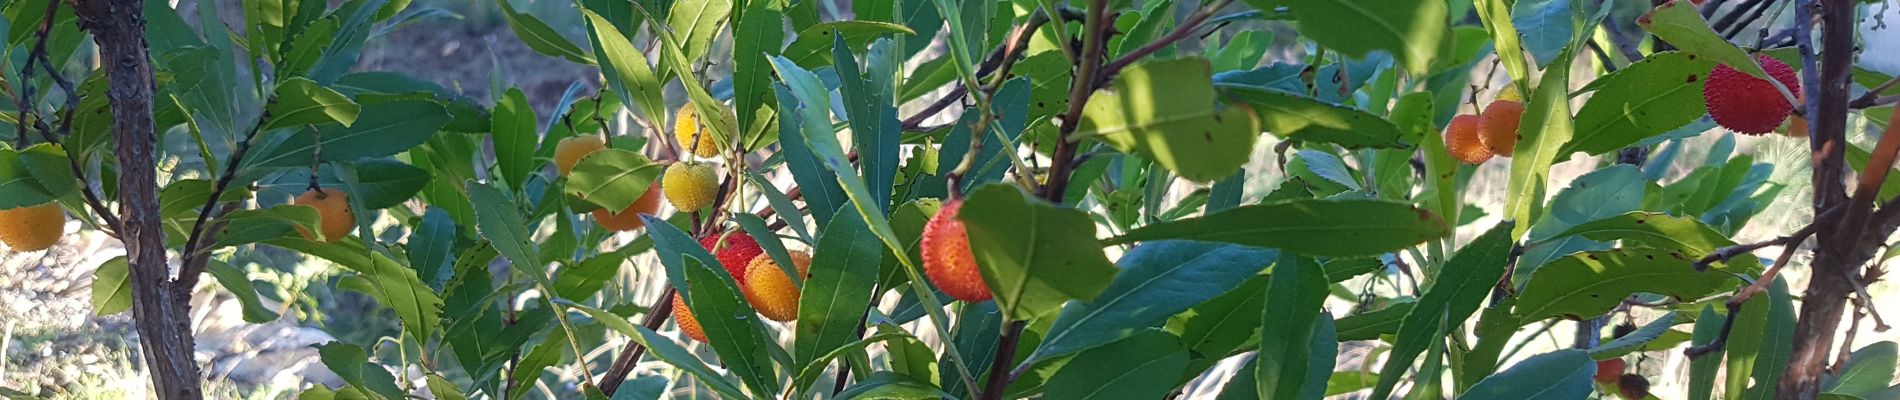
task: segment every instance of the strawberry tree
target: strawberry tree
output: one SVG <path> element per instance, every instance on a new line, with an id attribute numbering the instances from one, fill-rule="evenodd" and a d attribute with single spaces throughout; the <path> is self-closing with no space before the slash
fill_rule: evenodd
<path id="1" fill-rule="evenodd" d="M 552 63 L 577 63 L 598 70 L 539 112 L 519 88 L 476 99 L 436 82 L 357 66 L 371 39 L 437 12 L 402 0 L 245 0 L 236 23 L 202 0 L 189 16 L 163 2 L 135 0 L 9 1 L 4 115 L 0 115 L 0 237 L 15 254 L 51 247 L 67 220 L 125 243 L 127 255 L 101 266 L 92 294 L 100 315 L 130 311 L 156 398 L 203 398 L 203 372 L 194 356 L 190 296 L 204 289 L 232 293 L 253 323 L 278 319 L 236 261 L 284 250 L 340 271 L 335 289 L 366 293 L 401 324 L 372 346 L 339 342 L 320 346 L 321 359 L 346 385 L 308 388 L 298 398 L 654 398 L 703 394 L 726 398 L 1315 398 L 1354 392 L 1374 398 L 1711 398 L 1894 399 L 1895 344 L 1854 342 L 1862 323 L 1886 329 L 1866 288 L 1884 276 L 1882 251 L 1900 222 L 1900 183 L 1890 182 L 1900 135 L 1889 135 L 1900 80 L 1856 64 L 1858 16 L 1891 5 L 1839 0 L 1656 1 L 1470 0 L 1027 1 L 580 0 L 563 9 L 583 21 L 574 36 L 505 0 L 493 3 L 517 37 Z M 1780 166 L 1734 150 L 1742 137 L 1750 144 L 1807 148 L 1806 184 L 1769 179 Z M 1776 206 L 1800 216 L 1801 226 L 1752 243 L 1735 239 L 1759 213 Z M 1375 348 L 1364 365 L 1342 364 L 1341 348 Z M 1554 328 L 1576 333 L 1560 346 L 1535 345 Z M 1687 381 L 1660 391 L 1651 380 L 1678 375 Z"/>

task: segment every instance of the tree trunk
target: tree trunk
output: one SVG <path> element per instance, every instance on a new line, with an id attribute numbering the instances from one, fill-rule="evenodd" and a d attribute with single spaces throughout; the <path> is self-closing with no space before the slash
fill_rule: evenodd
<path id="1" fill-rule="evenodd" d="M 1790 358 L 1782 381 L 1777 388 L 1776 398 L 1786 400 L 1811 400 L 1816 398 L 1848 297 L 1855 291 L 1851 278 L 1872 255 L 1873 248 L 1861 245 L 1860 234 L 1867 223 L 1865 210 L 1851 210 L 1839 221 L 1817 221 L 1816 258 L 1810 268 L 1811 274 L 1809 286 L 1803 298 Z M 1855 3 L 1850 0 L 1814 0 L 1797 2 L 1797 19 L 1811 11 L 1802 6 L 1813 5 L 1820 7 L 1822 32 L 1818 80 L 1809 80 L 1807 116 L 1814 128 L 1811 140 L 1816 218 L 1820 218 L 1821 211 L 1847 202 L 1843 179 L 1843 147 L 1845 143 L 1849 71 L 1853 62 Z"/>
<path id="2" fill-rule="evenodd" d="M 194 356 L 194 340 L 189 326 L 190 288 L 174 284 L 167 264 L 164 233 L 160 225 L 155 159 L 155 137 L 152 103 L 154 81 L 146 42 L 142 0 L 73 0 L 80 26 L 93 34 L 100 53 L 109 84 L 106 92 L 113 117 L 113 131 L 119 175 L 119 213 L 124 224 L 120 236 L 126 248 L 132 289 L 133 315 L 140 337 L 143 360 L 153 381 L 156 397 L 163 399 L 202 399 L 201 377 Z"/>

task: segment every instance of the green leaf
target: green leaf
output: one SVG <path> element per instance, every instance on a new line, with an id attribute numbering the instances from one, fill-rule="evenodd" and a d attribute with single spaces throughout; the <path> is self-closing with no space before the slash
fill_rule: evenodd
<path id="1" fill-rule="evenodd" d="M 1412 367 L 1413 360 L 1436 340 L 1443 338 L 1442 332 L 1450 327 L 1461 326 L 1478 308 L 1507 270 L 1510 254 L 1515 243 L 1510 233 L 1514 227 L 1511 222 L 1501 222 L 1454 254 L 1439 270 L 1430 287 L 1411 308 L 1400 325 L 1393 350 L 1380 373 L 1381 379 L 1370 398 L 1387 398 L 1407 369 Z"/>
<path id="2" fill-rule="evenodd" d="M 1147 328 L 1158 326 L 1172 316 L 1236 288 L 1267 267 L 1275 256 L 1274 251 L 1229 244 L 1186 241 L 1156 241 L 1134 247 L 1118 261 L 1121 271 L 1104 291 L 1093 300 L 1071 303 L 1064 307 L 1044 336 L 1042 343 L 1028 359 L 1026 364 L 1104 345 L 1136 334 Z"/>
<path id="3" fill-rule="evenodd" d="M 287 137 L 254 150 L 257 156 L 245 159 L 246 171 L 239 175 L 248 177 L 261 174 L 263 169 L 302 167 L 306 168 L 313 163 L 314 151 L 318 146 L 317 137 L 321 136 L 321 158 L 327 162 L 391 156 L 422 144 L 436 134 L 450 119 L 443 106 L 431 100 L 406 99 L 367 104 L 356 122 L 350 126 L 326 125 L 315 128 L 322 134 L 305 129 L 293 131 Z"/>
<path id="4" fill-rule="evenodd" d="M 839 76 L 839 90 L 847 122 L 852 132 L 852 145 L 859 156 L 859 163 L 870 192 L 870 201 L 887 210 L 893 193 L 893 184 L 900 161 L 901 123 L 898 118 L 896 108 L 891 99 L 895 64 L 890 55 L 891 43 L 887 40 L 878 40 L 867 50 L 865 65 L 861 68 L 843 41 L 838 39 L 833 49 L 834 70 Z"/>
<path id="5" fill-rule="evenodd" d="M 276 89 L 275 98 L 266 111 L 270 116 L 270 120 L 263 129 L 267 130 L 304 125 L 320 125 L 334 122 L 346 127 L 352 125 L 361 111 L 360 106 L 342 94 L 301 77 L 292 77 L 281 82 Z"/>
<path id="6" fill-rule="evenodd" d="M 720 358 L 756 395 L 769 398 L 779 390 L 777 378 L 766 346 L 776 346 L 776 342 L 768 338 L 756 314 L 747 303 L 732 277 L 722 269 L 690 257 L 683 258 L 686 280 L 692 289 L 685 299 L 688 306 L 699 321 L 708 341 Z"/>
<path id="7" fill-rule="evenodd" d="M 568 194 L 616 213 L 623 211 L 644 196 L 663 171 L 662 165 L 652 162 L 637 152 L 620 149 L 605 149 L 591 154 L 580 160 L 571 171 L 563 190 Z"/>
<path id="8" fill-rule="evenodd" d="M 775 96 L 771 86 L 771 67 L 767 57 L 779 54 L 785 43 L 784 15 L 781 10 L 782 3 L 774 1 L 745 1 L 737 22 L 733 27 L 733 67 L 732 80 L 734 103 L 739 126 L 747 129 L 770 119 L 760 119 L 758 113 L 761 109 L 775 104 Z"/>
<path id="9" fill-rule="evenodd" d="M 1331 331 L 1331 316 L 1323 316 L 1322 308 L 1328 293 L 1325 272 L 1315 260 L 1289 253 L 1283 253 L 1273 269 L 1265 303 L 1273 305 L 1265 310 L 1260 335 L 1260 348 L 1255 376 L 1260 399 L 1302 398 L 1314 388 L 1324 388 L 1322 383 L 1305 381 L 1313 369 L 1323 369 L 1330 372 L 1333 364 L 1317 365 L 1310 362 L 1308 355 L 1315 352 L 1313 340 L 1317 325 Z M 1331 347 L 1335 340 L 1327 338 L 1325 345 Z"/>
<path id="10" fill-rule="evenodd" d="M 439 326 L 443 308 L 443 300 L 432 290 L 419 280 L 414 270 L 404 266 L 380 252 L 372 252 L 356 239 L 347 239 L 332 243 L 314 242 L 300 238 L 287 238 L 264 242 L 270 245 L 325 259 L 358 273 L 367 284 L 364 291 L 384 306 L 390 308 L 403 324 L 404 330 L 419 338 L 429 338 Z"/>
<path id="11" fill-rule="evenodd" d="M 811 366 L 819 357 L 858 339 L 860 326 L 873 299 L 884 250 L 861 218 L 853 214 L 846 214 L 832 220 L 820 236 L 811 262 L 809 279 L 805 280 L 799 299 L 798 320 L 794 342 L 794 366 Z M 811 381 L 801 381 L 797 387 L 802 390 L 809 388 Z"/>
<path id="12" fill-rule="evenodd" d="M 1188 354 L 1174 336 L 1157 330 L 1143 330 L 1136 334 L 1104 346 L 1081 352 L 1071 359 L 1045 383 L 1046 397 L 1054 399 L 1124 399 L 1165 397 L 1180 377 L 1188 361 Z"/>
<path id="13" fill-rule="evenodd" d="M 1390 122 L 1370 113 L 1268 88 L 1235 84 L 1221 84 L 1220 88 L 1225 96 L 1251 105 L 1259 120 L 1259 127 L 1280 137 L 1307 142 L 1333 143 L 1350 148 L 1402 148 L 1409 147 L 1401 130 Z"/>
<path id="14" fill-rule="evenodd" d="M 569 345 L 564 327 L 556 326 L 554 331 L 549 333 L 542 342 L 538 344 L 525 354 L 521 355 L 509 377 L 512 384 L 513 390 L 509 391 L 507 397 L 512 398 L 521 398 L 530 390 L 537 386 L 545 369 L 559 363 L 562 357 L 564 348 Z"/>
<path id="15" fill-rule="evenodd" d="M 1739 316 L 1730 315 L 1736 319 L 1725 350 L 1727 354 L 1727 399 L 1771 399 L 1788 362 L 1795 338 L 1796 314 L 1789 288 L 1785 279 L 1775 279 L 1764 296 L 1758 295 L 1745 302 Z"/>
<path id="16" fill-rule="evenodd" d="M 94 314 L 98 316 L 106 316 L 116 314 L 130 309 L 132 304 L 128 262 L 125 256 L 118 256 L 104 262 L 95 270 L 95 277 L 91 287 L 91 300 L 94 310 Z"/>
<path id="17" fill-rule="evenodd" d="M 1101 245 L 1093 236 L 1095 225 L 1085 212 L 1051 204 L 1029 196 L 1013 184 L 993 184 L 981 187 L 967 197 L 958 215 L 966 226 L 972 251 L 986 281 L 1005 316 L 1013 320 L 1026 320 L 1053 312 L 1069 299 L 1089 301 L 1103 291 L 1117 274 L 1117 270 L 1101 251 Z"/>
<path id="18" fill-rule="evenodd" d="M 78 179 L 72 174 L 65 151 L 52 145 L 44 143 L 16 151 L 0 144 L 0 210 L 47 204 L 74 192 L 77 188 Z"/>
<path id="19" fill-rule="evenodd" d="M 1284 202 L 1249 205 L 1200 217 L 1150 224 L 1106 241 L 1111 245 L 1165 239 L 1184 239 L 1223 242 L 1283 250 L 1312 256 L 1335 257 L 1369 256 L 1402 249 L 1451 234 L 1449 225 L 1434 214 L 1405 204 L 1371 200 L 1295 200 Z"/>
<path id="20" fill-rule="evenodd" d="M 1605 342 L 1594 348 L 1588 349 L 1592 358 L 1596 360 L 1608 360 L 1639 351 L 1648 343 L 1659 338 L 1677 323 L 1677 317 L 1675 313 L 1669 313 L 1621 337 Z"/>
<path id="21" fill-rule="evenodd" d="M 1589 85 L 1597 89 L 1576 115 L 1576 135 L 1558 153 L 1560 157 L 1578 152 L 1600 155 L 1621 149 L 1688 124 L 1707 113 L 1701 94 L 1708 73 L 1715 64 L 1710 58 L 1672 51 L 1652 54 L 1622 69 L 1599 78 Z"/>
<path id="22" fill-rule="evenodd" d="M 921 381 L 911 377 L 888 372 L 877 372 L 865 377 L 846 390 L 839 393 L 832 398 L 848 400 L 863 399 L 892 400 L 934 400 L 952 397 L 929 382 Z"/>
<path id="23" fill-rule="evenodd" d="M 1592 389 L 1591 381 L 1596 369 L 1595 363 L 1584 350 L 1566 349 L 1533 356 L 1500 373 L 1483 378 L 1460 398 L 1474 400 L 1508 399 L 1515 400 L 1544 400 L 1579 399 L 1588 395 Z"/>
<path id="24" fill-rule="evenodd" d="M 1545 72 L 1534 94 L 1530 97 L 1518 129 L 1519 138 L 1511 159 L 1511 175 L 1508 183 L 1505 210 L 1506 219 L 1519 222 L 1512 236 L 1521 238 L 1542 211 L 1551 164 L 1556 160 L 1560 146 L 1569 141 L 1574 133 L 1568 95 L 1570 59 L 1576 53 L 1572 50 L 1553 62 Z"/>
<path id="25" fill-rule="evenodd" d="M 555 279 L 553 289 L 559 298 L 577 301 L 583 301 L 593 297 L 609 282 L 614 281 L 627 259 L 627 255 L 621 252 L 606 252 L 579 262 L 570 269 L 561 270 Z"/>
<path id="26" fill-rule="evenodd" d="M 1718 349 L 1713 352 L 1690 360 L 1689 378 L 1687 382 L 1688 392 L 1687 400 L 1707 400 L 1711 398 L 1717 374 L 1722 366 L 1725 350 Z M 1702 346 L 1714 341 L 1722 328 L 1727 317 L 1716 313 L 1714 305 L 1704 306 L 1696 321 L 1690 343 L 1693 346 Z"/>
<path id="27" fill-rule="evenodd" d="M 1483 25 L 1493 38 L 1493 46 L 1500 62 L 1514 82 L 1521 88 L 1528 87 L 1530 70 L 1524 56 L 1522 40 L 1515 25 L 1511 23 L 1510 3 L 1505 0 L 1476 0 L 1473 6 Z M 1546 64 L 1554 65 L 1567 70 L 1567 66 L 1558 64 L 1564 57 L 1560 55 L 1557 60 L 1547 60 Z"/>
<path id="28" fill-rule="evenodd" d="M 1254 276 L 1244 281 L 1236 288 L 1204 302 L 1199 303 L 1186 312 L 1178 314 L 1167 324 L 1173 331 L 1177 325 L 1183 345 L 1189 350 L 1191 355 L 1188 374 L 1198 375 L 1243 347 L 1258 331 L 1263 317 L 1267 291 L 1270 281 L 1269 276 Z"/>
<path id="29" fill-rule="evenodd" d="M 717 36 L 733 8 L 733 0 L 677 0 L 672 3 L 672 8 L 666 18 L 667 24 L 675 34 L 680 36 L 683 53 L 690 60 L 704 60 L 710 51 L 713 39 Z"/>
<path id="30" fill-rule="evenodd" d="M 1895 375 L 1896 357 L 1900 350 L 1893 341 L 1881 341 L 1866 346 L 1852 352 L 1849 360 L 1842 368 L 1841 372 L 1831 377 L 1823 386 L 1822 392 L 1849 395 L 1865 399 L 1873 399 L 1885 393 Z"/>
<path id="31" fill-rule="evenodd" d="M 1344 341 L 1377 340 L 1382 336 L 1396 334 L 1399 330 L 1404 318 L 1416 305 L 1416 301 L 1397 302 L 1378 310 L 1359 313 L 1338 318 L 1335 322 L 1338 340 Z M 1373 386 L 1369 383 L 1367 387 Z"/>
<path id="32" fill-rule="evenodd" d="M 538 127 L 538 117 L 530 106 L 524 93 L 518 88 L 510 88 L 497 102 L 491 115 L 493 132 L 490 136 L 493 143 L 497 167 L 501 179 L 515 192 L 520 192 L 525 186 L 536 151 L 536 143 L 539 136 Z"/>
<path id="33" fill-rule="evenodd" d="M 1559 259 L 1539 269 L 1520 292 L 1515 313 L 1521 320 L 1532 321 L 1561 316 L 1574 318 L 1601 314 L 1608 311 L 1629 295 L 1637 293 L 1657 293 L 1688 302 L 1734 285 L 1729 274 L 1715 271 L 1698 272 L 1690 265 L 1693 260 L 1678 251 L 1634 248 L 1582 253 Z"/>
<path id="34" fill-rule="evenodd" d="M 508 0 L 496 0 L 508 25 L 518 38 L 531 49 L 545 55 L 562 58 L 580 64 L 591 65 L 596 62 L 587 52 L 562 36 L 553 28 L 535 16 L 517 11 Z"/>
<path id="35" fill-rule="evenodd" d="M 244 271 L 221 261 L 211 260 L 206 267 L 206 272 L 210 273 L 222 286 L 239 300 L 244 321 L 252 323 L 265 323 L 279 319 L 279 314 L 263 305 L 256 290 Z"/>
<path id="36" fill-rule="evenodd" d="M 477 230 L 480 236 L 485 239 L 518 270 L 537 283 L 549 283 L 544 264 L 529 233 L 529 227 L 507 195 L 491 183 L 479 183 L 470 181 L 467 185 L 470 200 L 475 206 L 477 221 Z"/>
<path id="37" fill-rule="evenodd" d="M 691 376 L 698 382 L 707 386 L 720 395 L 729 398 L 746 398 L 742 390 L 723 375 L 704 363 L 689 350 L 670 339 L 648 328 L 630 323 L 618 315 L 589 307 L 575 305 L 574 308 L 581 310 L 605 325 L 628 336 L 635 342 L 649 349 L 651 355 L 657 359 L 670 365 Z"/>
<path id="38" fill-rule="evenodd" d="M 1513 3 L 1510 12 L 1511 25 L 1520 32 L 1523 39 L 1522 47 L 1527 48 L 1541 68 L 1557 57 L 1562 50 L 1571 42 L 1574 31 L 1572 23 L 1572 3 L 1568 0 L 1527 0 Z"/>
<path id="39" fill-rule="evenodd" d="M 1656 212 L 1636 211 L 1578 225 L 1557 236 L 1561 237 L 1576 235 L 1603 242 L 1622 241 L 1625 246 L 1638 245 L 1651 248 L 1681 251 L 1693 259 L 1699 259 L 1721 248 L 1737 244 L 1727 236 L 1697 219 L 1689 217 L 1680 217 Z M 1742 271 L 1749 271 L 1761 268 L 1761 263 L 1754 255 L 1745 253 L 1730 257 L 1727 261 L 1714 264 L 1717 268 Z"/>
<path id="40" fill-rule="evenodd" d="M 1216 101 L 1208 61 L 1197 57 L 1136 64 L 1115 77 L 1111 91 L 1099 93 L 1085 108 L 1075 137 L 1096 137 L 1121 151 L 1142 156 L 1192 181 L 1209 182 L 1231 175 L 1248 161 L 1259 132 L 1256 121 L 1245 107 L 1223 107 Z"/>
<path id="41" fill-rule="evenodd" d="M 1284 0 L 1300 24 L 1300 34 L 1315 41 L 1322 46 L 1356 58 L 1363 58 L 1375 50 L 1393 53 L 1407 72 L 1414 76 L 1424 76 L 1437 53 L 1442 40 L 1448 35 L 1446 3 L 1431 0 Z"/>
<path id="42" fill-rule="evenodd" d="M 604 70 L 608 85 L 624 104 L 637 105 L 642 113 L 655 120 L 664 120 L 668 113 L 664 101 L 662 84 L 644 53 L 634 46 L 627 37 L 615 30 L 610 20 L 591 11 L 583 10 L 601 55 L 600 64 Z"/>
<path id="43" fill-rule="evenodd" d="M 320 235 L 319 216 L 315 208 L 309 206 L 287 205 L 279 205 L 270 208 L 262 209 L 241 209 L 222 216 L 219 221 L 227 226 L 219 235 L 212 248 L 219 248 L 266 241 L 282 238 L 301 239 L 299 235 L 292 234 L 293 230 L 300 229 Z"/>
<path id="44" fill-rule="evenodd" d="M 1535 270 L 1552 260 L 1582 251 L 1611 249 L 1610 240 L 1594 241 L 1584 237 L 1559 234 L 1578 225 L 1636 210 L 1641 207 L 1648 182 L 1642 178 L 1640 170 L 1633 165 L 1619 164 L 1590 172 L 1574 179 L 1548 202 L 1550 210 L 1539 219 L 1529 231 L 1527 241 L 1537 244 L 1524 248 L 1513 272 L 1513 287 L 1519 287 L 1533 275 Z"/>
<path id="45" fill-rule="evenodd" d="M 1637 25 L 1684 52 L 1722 64 L 1759 79 L 1767 80 L 1779 87 L 1780 82 L 1768 78 L 1764 70 L 1745 52 L 1717 33 L 1696 9 L 1694 5 L 1684 1 L 1671 1 L 1657 6 L 1636 20 Z"/>
<path id="46" fill-rule="evenodd" d="M 837 21 L 814 25 L 799 31 L 794 41 L 783 50 L 784 58 L 796 65 L 806 68 L 814 68 L 832 63 L 833 39 L 840 37 L 851 49 L 863 49 L 877 38 L 891 34 L 914 34 L 913 30 L 902 25 L 892 23 L 868 21 Z"/>
<path id="47" fill-rule="evenodd" d="M 356 180 L 349 198 L 367 209 L 383 209 L 397 206 L 414 197 L 432 178 L 431 174 L 427 171 L 403 162 L 385 158 L 359 160 L 355 165 Z"/>
<path id="48" fill-rule="evenodd" d="M 396 386 L 394 376 L 380 364 L 370 362 L 368 355 L 358 346 L 338 342 L 318 345 L 319 357 L 325 366 L 352 387 L 373 399 L 379 398 L 392 400 L 403 399 L 402 390 Z"/>

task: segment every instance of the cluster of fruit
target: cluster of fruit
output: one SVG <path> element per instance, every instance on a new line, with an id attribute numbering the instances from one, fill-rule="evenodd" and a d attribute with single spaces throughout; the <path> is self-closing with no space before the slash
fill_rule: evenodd
<path id="1" fill-rule="evenodd" d="M 1525 108 L 1512 91 L 1508 90 L 1477 114 L 1456 116 L 1451 120 L 1444 133 L 1444 139 L 1448 152 L 1458 161 L 1473 165 L 1480 164 L 1495 156 L 1510 157 L 1518 139 L 1518 126 Z"/>
<path id="2" fill-rule="evenodd" d="M 1727 65 L 1718 65 L 1709 74 L 1702 91 L 1709 115 L 1717 125 L 1739 133 L 1757 135 L 1772 132 L 1787 123 L 1794 110 L 1794 105 L 1769 81 L 1751 76 Z M 1451 120 L 1444 131 L 1444 140 L 1448 153 L 1460 162 L 1473 165 L 1480 164 L 1495 156 L 1510 157 L 1518 139 L 1518 126 L 1526 107 L 1512 90 L 1508 89 L 1478 114 L 1458 115 Z M 1798 99 L 1801 87 L 1793 69 L 1788 64 L 1764 54 L 1756 54 L 1755 60 L 1769 76 L 1780 82 Z M 1787 131 L 1793 136 L 1806 136 L 1805 120 L 1796 116 Z"/>
<path id="3" fill-rule="evenodd" d="M 735 280 L 748 302 L 761 315 L 774 321 L 791 321 L 797 318 L 800 291 L 775 259 L 765 253 L 755 238 L 742 231 L 733 230 L 701 237 L 700 243 Z M 963 224 L 955 218 L 962 202 L 952 199 L 927 223 L 921 244 L 925 270 L 931 281 L 953 298 L 974 302 L 987 301 L 991 297 L 975 261 Z M 592 214 L 598 226 L 615 231 L 631 231 L 645 226 L 638 215 L 656 213 L 662 197 L 677 210 L 701 210 L 714 204 L 719 192 L 719 172 L 715 164 L 702 161 L 681 161 L 669 164 L 659 180 L 649 187 L 645 194 L 623 211 L 594 210 Z M 719 152 L 714 138 L 704 132 L 691 105 L 677 111 L 674 135 L 687 153 L 701 157 L 715 157 Z M 579 136 L 565 139 L 557 144 L 554 161 L 558 171 L 565 177 L 585 156 L 608 148 L 599 136 Z M 703 331 L 682 297 L 676 293 L 671 299 L 674 321 L 686 336 L 701 342 L 706 341 Z M 811 254 L 792 250 L 788 255 L 800 275 L 809 274 Z"/>

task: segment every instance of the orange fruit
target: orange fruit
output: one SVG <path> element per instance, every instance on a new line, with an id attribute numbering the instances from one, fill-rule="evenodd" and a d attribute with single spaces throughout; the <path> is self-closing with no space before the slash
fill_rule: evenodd
<path id="1" fill-rule="evenodd" d="M 674 321 L 684 335 L 694 340 L 704 343 L 708 342 L 701 327 L 694 316 L 688 308 L 682 296 L 676 292 L 672 296 L 673 317 Z"/>
<path id="2" fill-rule="evenodd" d="M 1472 115 L 1460 115 L 1453 118 L 1445 129 L 1444 140 L 1448 152 L 1455 159 L 1463 163 L 1472 165 L 1481 164 L 1493 156 L 1480 141 L 1477 129 L 1478 116 Z"/>
<path id="3" fill-rule="evenodd" d="M 939 212 L 928 221 L 922 234 L 920 249 L 925 271 L 931 282 L 951 297 L 962 301 L 977 302 L 990 300 L 992 296 L 984 281 L 970 246 L 966 228 L 957 218 L 962 200 L 952 200 L 943 204 Z"/>
<path id="4" fill-rule="evenodd" d="M 743 281 L 748 283 L 741 287 L 749 303 L 762 315 L 769 319 L 782 322 L 797 319 L 800 294 L 800 288 L 795 285 L 770 255 L 761 253 L 749 262 Z M 802 278 L 808 276 L 811 257 L 805 252 L 793 251 L 788 254 Z"/>
<path id="5" fill-rule="evenodd" d="M 1507 100 L 1499 100 L 1491 103 L 1478 115 L 1476 126 L 1479 140 L 1490 153 L 1497 156 L 1510 157 L 1517 142 L 1519 122 L 1524 111 L 1524 105 L 1519 102 Z"/>
<path id="6" fill-rule="evenodd" d="M 310 190 L 299 196 L 293 201 L 294 205 L 309 206 L 315 208 L 319 215 L 318 227 L 323 236 L 320 241 L 327 242 L 335 242 L 349 235 L 350 231 L 356 228 L 356 220 L 347 201 L 347 193 L 337 189 L 324 189 L 320 190 Z M 309 231 L 300 226 L 296 230 L 308 240 L 319 241 Z"/>
<path id="7" fill-rule="evenodd" d="M 658 181 L 650 185 L 644 194 L 626 209 L 616 213 L 610 212 L 605 209 L 596 209 L 592 213 L 597 224 L 603 228 L 613 231 L 631 231 L 644 227 L 644 221 L 640 218 L 640 214 L 656 214 L 658 209 L 661 198 Z"/>
<path id="8" fill-rule="evenodd" d="M 59 241 L 65 227 L 65 216 L 58 203 L 47 203 L 39 205 L 0 210 L 0 242 L 4 242 L 16 252 L 29 252 L 47 249 Z"/>
<path id="9" fill-rule="evenodd" d="M 590 154 L 607 148 L 606 144 L 600 137 L 593 135 L 567 137 L 558 142 L 554 154 L 554 162 L 558 171 L 561 176 L 567 176 L 578 162 Z"/>

